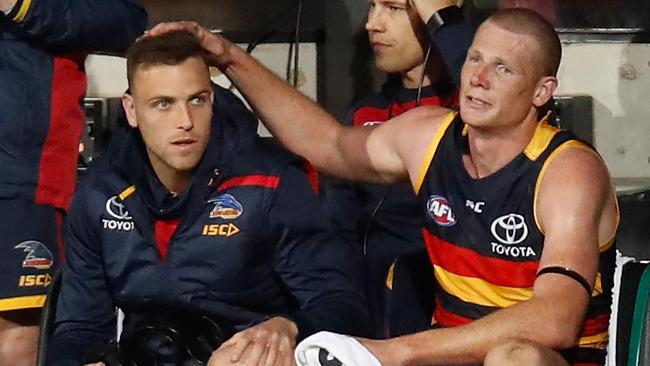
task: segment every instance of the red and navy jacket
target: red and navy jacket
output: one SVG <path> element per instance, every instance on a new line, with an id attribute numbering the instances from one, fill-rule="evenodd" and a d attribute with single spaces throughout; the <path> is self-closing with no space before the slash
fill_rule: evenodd
<path id="1" fill-rule="evenodd" d="M 362 184 L 333 179 L 328 179 L 323 188 L 323 202 L 335 228 L 345 240 L 358 244 L 365 256 L 364 276 L 376 337 L 394 336 L 401 331 L 387 329 L 384 298 L 384 285 L 389 268 L 396 258 L 423 252 L 424 248 L 421 232 L 425 222 L 419 213 L 417 198 L 410 184 L 383 185 L 379 184 Z M 429 29 L 433 49 L 431 54 L 441 58 L 448 71 L 448 78 L 440 80 L 422 88 L 420 105 L 438 105 L 449 108 L 457 107 L 457 89 L 459 84 L 460 70 L 473 35 L 473 29 L 463 21 L 462 12 L 458 9 L 454 20 L 437 30 Z M 390 75 L 380 91 L 356 103 L 343 121 L 344 126 L 368 126 L 382 123 L 416 107 L 417 89 L 404 88 L 398 75 Z"/>
<path id="2" fill-rule="evenodd" d="M 64 365 L 95 361 L 84 357 L 83 353 L 115 337 L 115 306 L 122 309 L 127 317 L 144 313 L 189 311 L 220 319 L 236 330 L 244 329 L 276 315 L 288 317 L 297 323 L 300 339 L 321 330 L 360 335 L 367 334 L 368 316 L 359 286 L 357 255 L 350 245 L 336 239 L 304 170 L 304 162 L 268 140 L 256 136 L 257 119 L 228 91 L 217 87 L 211 140 L 188 189 L 176 198 L 161 192 L 162 188 L 152 172 L 139 133 L 133 129 L 113 139 L 106 155 L 96 161 L 81 184 L 67 218 L 66 253 L 53 339 L 50 345 L 49 364 Z"/>
<path id="3" fill-rule="evenodd" d="M 0 14 L 0 198 L 22 198 L 63 209 L 68 209 L 76 183 L 76 168 L 78 149 L 84 121 L 84 114 L 81 104 L 86 88 L 84 65 L 86 54 L 90 52 L 120 53 L 126 50 L 136 37 L 143 33 L 147 23 L 147 13 L 135 0 L 60 0 L 55 1 L 19 0 L 9 14 Z"/>

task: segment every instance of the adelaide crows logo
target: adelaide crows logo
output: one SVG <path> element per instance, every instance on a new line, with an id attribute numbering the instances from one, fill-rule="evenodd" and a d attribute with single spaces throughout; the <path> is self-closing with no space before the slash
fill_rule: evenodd
<path id="1" fill-rule="evenodd" d="M 49 249 L 42 243 L 34 240 L 29 240 L 20 243 L 13 248 L 16 249 L 22 249 L 27 254 L 22 264 L 23 268 L 49 269 L 54 263 L 53 256 Z"/>
<path id="2" fill-rule="evenodd" d="M 210 218 L 234 219 L 240 216 L 243 211 L 243 207 L 232 195 L 228 194 L 222 194 L 213 199 L 209 199 L 208 203 L 215 203 L 214 207 L 210 214 Z"/>

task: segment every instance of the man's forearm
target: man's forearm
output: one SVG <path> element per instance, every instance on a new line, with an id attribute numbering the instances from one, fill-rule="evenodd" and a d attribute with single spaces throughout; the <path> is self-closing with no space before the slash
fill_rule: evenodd
<path id="1" fill-rule="evenodd" d="M 276 137 L 290 150 L 304 157 L 320 169 L 327 168 L 330 164 L 331 152 L 335 150 L 338 131 L 342 129 L 341 125 L 312 101 L 297 91 L 240 49 L 233 49 L 230 61 L 224 71 L 246 98 L 270 132 Z"/>
<path id="2" fill-rule="evenodd" d="M 436 329 L 405 336 L 382 342 L 369 345 L 369 349 L 378 356 L 385 366 L 436 365 L 456 365 L 481 363 L 492 348 L 510 339 L 522 339 L 531 340 L 549 348 L 558 349 L 570 347 L 574 343 L 580 328 L 582 316 L 566 310 L 561 301 L 555 307 L 547 301 L 533 299 L 498 311 L 490 315 L 466 325 L 452 328 Z"/>

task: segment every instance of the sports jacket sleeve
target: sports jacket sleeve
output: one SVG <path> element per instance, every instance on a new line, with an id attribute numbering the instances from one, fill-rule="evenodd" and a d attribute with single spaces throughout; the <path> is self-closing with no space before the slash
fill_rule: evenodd
<path id="1" fill-rule="evenodd" d="M 460 73 L 466 57 L 467 51 L 473 39 L 474 34 L 474 30 L 464 19 L 462 9 L 454 7 L 450 13 L 450 19 L 441 27 L 436 29 L 431 20 L 427 24 L 430 36 L 434 45 L 437 49 L 446 66 L 450 77 L 457 89 L 460 89 Z"/>
<path id="2" fill-rule="evenodd" d="M 271 228 L 277 241 L 274 262 L 275 269 L 298 302 L 300 311 L 285 315 L 295 322 L 299 330 L 299 340 L 321 330 L 328 330 L 346 334 L 367 335 L 369 322 L 367 313 L 360 290 L 359 255 L 350 245 L 339 240 L 332 233 L 316 195 L 311 189 L 303 172 L 292 165 L 282 174 L 280 184 L 269 214 Z"/>
<path id="3" fill-rule="evenodd" d="M 59 366 L 68 365 L 77 365 L 95 360 L 86 357 L 98 354 L 100 349 L 116 336 L 116 319 L 115 308 L 105 280 L 101 260 L 101 246 L 95 230 L 99 222 L 92 222 L 92 216 L 87 208 L 92 205 L 87 200 L 88 190 L 82 189 L 78 194 L 67 217 L 65 243 L 65 261 L 62 267 L 61 290 L 58 298 L 55 327 L 53 336 L 48 347 L 47 364 Z"/>
<path id="4" fill-rule="evenodd" d="M 322 192 L 322 198 L 323 206 L 336 233 L 349 243 L 353 243 L 357 245 L 357 249 L 361 251 L 361 239 L 358 234 L 357 229 L 360 219 L 361 211 L 360 207 L 361 205 L 357 183 L 332 177 L 325 177 Z M 346 126 L 352 126 L 352 116 L 356 108 L 341 122 Z"/>
<path id="5" fill-rule="evenodd" d="M 19 0 L 6 18 L 23 30 L 34 43 L 43 45 L 43 48 L 54 48 L 60 52 L 71 51 L 123 53 L 136 38 L 143 33 L 147 23 L 147 13 L 137 0 Z"/>

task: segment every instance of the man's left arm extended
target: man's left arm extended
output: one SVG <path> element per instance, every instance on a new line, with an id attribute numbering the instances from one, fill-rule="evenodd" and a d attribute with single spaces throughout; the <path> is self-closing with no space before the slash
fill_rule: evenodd
<path id="1" fill-rule="evenodd" d="M 534 284 L 532 298 L 507 308 L 502 309 L 466 325 L 453 328 L 431 330 L 385 341 L 361 340 L 382 362 L 384 366 L 481 363 L 490 350 L 508 340 L 529 340 L 548 348 L 558 350 L 575 346 L 584 321 L 591 294 L 576 279 L 560 274 L 547 273 L 538 277 Z M 537 209 L 540 226 L 545 234 L 544 250 L 540 262 L 540 269 L 557 266 L 570 269 L 586 279 L 589 286 L 593 288 L 598 268 L 599 244 L 611 237 L 615 230 L 615 205 L 612 190 L 605 169 L 594 153 L 586 150 L 576 159 L 563 156 L 566 152 L 559 155 L 547 171 L 539 190 Z M 569 183 L 566 176 L 573 176 Z"/>

